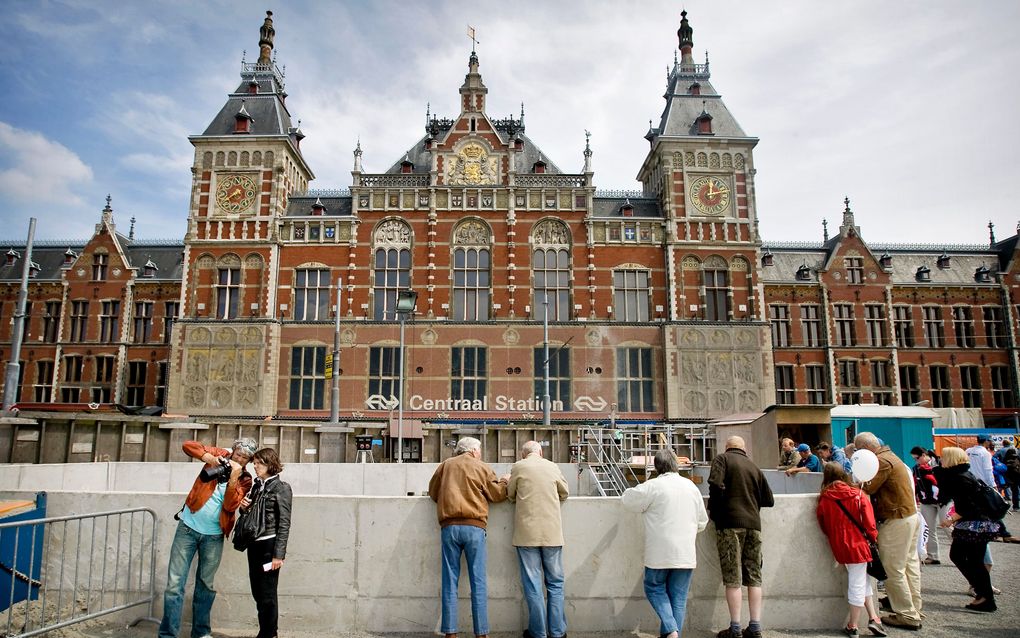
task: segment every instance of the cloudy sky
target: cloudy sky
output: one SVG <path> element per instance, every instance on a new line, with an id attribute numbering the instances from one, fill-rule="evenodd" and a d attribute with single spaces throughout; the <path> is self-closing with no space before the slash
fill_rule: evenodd
<path id="1" fill-rule="evenodd" d="M 322 189 L 349 186 L 352 151 L 360 137 L 366 171 L 383 171 L 422 135 L 426 103 L 440 116 L 455 116 L 471 43 L 465 33 L 468 24 L 475 26 L 490 115 L 502 118 L 525 107 L 528 134 L 563 171 L 580 171 L 585 128 L 591 131 L 598 188 L 638 189 L 635 176 L 647 152 L 646 129 L 662 113 L 666 66 L 673 61 L 681 3 L 657 0 L 388 2 L 288 0 L 257 7 L 250 2 L 200 1 L 17 0 L 4 3 L 4 36 L 0 41 L 0 70 L 5 96 L 0 105 L 0 240 L 24 241 L 29 216 L 39 218 L 39 239 L 87 238 L 110 192 L 119 229 L 125 233 L 133 215 L 138 238 L 180 239 L 185 231 L 192 155 L 187 135 L 201 133 L 238 82 L 242 51 L 253 61 L 265 8 L 275 11 L 277 64 L 286 66 L 288 105 L 307 136 L 302 146 Z M 698 62 L 710 52 L 713 83 L 747 134 L 757 137 L 757 206 L 766 241 L 821 240 L 823 217 L 838 228 L 844 196 L 849 196 L 864 238 L 873 242 L 986 243 L 991 220 L 999 240 L 1013 234 L 1020 216 L 1016 203 L 1020 47 L 1015 39 L 1020 3 L 1003 1 L 951 2 L 826 1 L 800 0 L 767 3 L 687 0 Z"/>

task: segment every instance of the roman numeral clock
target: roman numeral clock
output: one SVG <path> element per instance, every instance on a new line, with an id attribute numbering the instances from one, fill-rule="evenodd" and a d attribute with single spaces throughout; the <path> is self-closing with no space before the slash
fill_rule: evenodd
<path id="1" fill-rule="evenodd" d="M 725 179 L 717 176 L 706 175 L 697 178 L 692 182 L 689 191 L 689 199 L 697 211 L 704 215 L 715 216 L 723 215 L 730 205 L 730 187 Z"/>

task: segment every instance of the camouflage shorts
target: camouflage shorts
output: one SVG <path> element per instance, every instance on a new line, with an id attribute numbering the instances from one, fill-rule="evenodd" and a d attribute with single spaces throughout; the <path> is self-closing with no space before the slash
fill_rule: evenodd
<path id="1" fill-rule="evenodd" d="M 757 530 L 743 529 L 725 529 L 716 531 L 716 541 L 723 581 L 724 586 L 730 588 L 743 586 L 758 587 L 762 586 L 762 555 L 761 532 Z"/>

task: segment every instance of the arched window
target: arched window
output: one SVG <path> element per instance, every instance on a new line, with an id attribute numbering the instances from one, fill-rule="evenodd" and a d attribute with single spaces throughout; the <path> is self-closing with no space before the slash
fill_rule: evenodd
<path id="1" fill-rule="evenodd" d="M 489 230 L 481 222 L 472 220 L 460 224 L 454 232 L 453 279 L 453 295 L 452 320 L 469 321 L 485 320 L 489 318 L 491 275 L 491 258 L 489 246 Z"/>
<path id="2" fill-rule="evenodd" d="M 548 319 L 554 321 L 565 321 L 570 319 L 570 278 L 569 233 L 567 227 L 559 220 L 545 220 L 536 225 L 532 235 L 533 251 L 532 261 L 534 294 L 532 316 L 537 319 L 543 319 L 546 311 L 545 302 L 548 301 Z"/>
<path id="3" fill-rule="evenodd" d="M 728 321 L 729 317 L 728 286 L 728 269 L 725 261 L 717 257 L 707 259 L 703 272 L 703 280 L 705 299 L 705 319 L 709 321 Z"/>
<path id="4" fill-rule="evenodd" d="M 374 320 L 384 321 L 397 319 L 396 310 L 396 303 L 399 291 L 408 289 L 410 285 L 411 259 L 411 231 L 409 225 L 397 220 L 387 220 L 378 227 L 375 234 L 374 281 Z"/>

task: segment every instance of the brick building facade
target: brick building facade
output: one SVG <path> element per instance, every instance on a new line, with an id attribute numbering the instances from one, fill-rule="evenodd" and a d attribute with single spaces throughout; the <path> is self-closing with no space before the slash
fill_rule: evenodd
<path id="1" fill-rule="evenodd" d="M 383 174 L 363 171 L 360 143 L 354 154 L 351 185 L 333 190 L 309 190 L 314 175 L 301 152 L 302 131 L 290 121 L 283 76 L 271 56 L 275 34 L 270 14 L 261 29 L 259 61 L 242 64 L 241 81 L 203 133 L 189 138 L 195 148 L 192 195 L 184 242 L 175 246 L 153 246 L 116 234 L 108 205 L 94 237 L 56 264 L 57 247 L 40 248 L 50 262 L 32 281 L 29 353 L 20 400 L 81 405 L 79 387 L 98 403 L 161 403 L 171 412 L 201 417 L 322 421 L 330 414 L 330 382 L 324 375 L 339 312 L 340 421 L 356 430 L 393 435 L 395 398 L 403 392 L 405 456 L 416 459 L 428 430 L 568 429 L 579 422 L 700 423 L 729 414 L 761 411 L 771 404 L 889 403 L 982 408 L 988 415 L 1011 414 L 1016 404 L 1016 237 L 984 246 L 868 245 L 855 225 L 848 201 L 838 234 L 814 246 L 763 243 L 758 233 L 753 152 L 757 139 L 744 133 L 712 84 L 709 65 L 694 63 L 692 29 L 683 13 L 661 121 L 646 134 L 650 150 L 639 167 L 640 192 L 597 191 L 590 146 L 577 149 L 576 172 L 560 169 L 527 134 L 523 115 L 498 120 L 487 115 L 479 55 L 471 51 L 455 117 L 427 115 L 423 135 Z M 2 267 L 4 316 L 10 316 L 17 287 L 16 263 Z M 545 322 L 548 329 L 551 426 L 543 426 Z M 417 293 L 415 312 L 405 317 L 403 350 L 396 300 L 407 289 Z M 146 317 L 156 327 L 139 342 L 135 326 Z M 67 361 L 82 356 L 81 373 L 68 376 Z M 115 309 L 119 323 L 115 335 L 102 327 Z M 96 278 L 99 255 L 108 255 L 109 270 Z"/>

